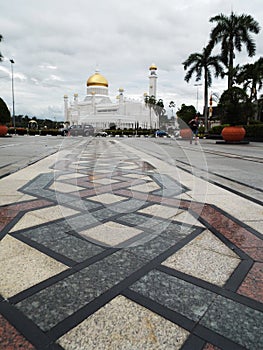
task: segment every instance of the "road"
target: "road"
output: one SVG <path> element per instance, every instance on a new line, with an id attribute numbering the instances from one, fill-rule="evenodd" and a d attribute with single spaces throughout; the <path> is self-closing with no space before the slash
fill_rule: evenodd
<path id="1" fill-rule="evenodd" d="M 0 160 L 0 178 L 1 178 L 10 174 L 29 165 L 34 163 L 39 160 L 58 151 L 61 146 L 63 141 L 64 147 L 67 142 L 65 142 L 65 138 L 61 137 L 47 136 L 17 136 L 10 137 L 4 137 L 0 138 L 0 149 L 1 153 Z M 71 145 L 78 142 L 77 138 L 73 138 L 66 140 Z"/>
<path id="2" fill-rule="evenodd" d="M 245 198 L 250 199 L 260 204 L 263 204 L 263 184 L 262 180 L 263 168 L 263 143 L 255 143 L 235 145 L 223 144 L 217 144 L 215 140 L 200 140 L 199 145 L 190 145 L 187 141 L 181 140 L 159 138 L 146 140 L 130 139 L 129 144 L 136 148 L 159 158 L 177 166 L 209 181 L 219 186 L 236 193 Z"/>
<path id="3" fill-rule="evenodd" d="M 235 145 L 217 144 L 215 140 L 201 140 L 198 145 L 190 145 L 187 141 L 161 138 L 115 138 L 113 142 L 123 142 L 128 144 L 134 148 L 156 157 L 205 179 L 219 186 L 237 193 L 237 194 L 260 204 L 263 204 L 263 184 L 262 180 L 263 166 L 263 143 L 251 143 L 247 145 Z M 6 176 L 43 158 L 58 151 L 59 149 L 72 148 L 81 143 L 89 142 L 89 138 L 77 137 L 61 137 L 47 136 L 43 137 L 35 136 L 15 136 L 10 138 L 0 138 L 0 147 L 1 151 L 0 164 L 0 178 Z"/>

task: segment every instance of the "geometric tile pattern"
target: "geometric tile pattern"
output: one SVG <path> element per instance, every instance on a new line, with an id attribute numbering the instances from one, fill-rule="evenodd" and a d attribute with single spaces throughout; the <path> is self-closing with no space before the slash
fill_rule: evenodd
<path id="1" fill-rule="evenodd" d="M 150 162 L 142 161 L 136 154 L 118 144 L 108 140 L 92 139 L 81 143 L 52 165 L 54 172 L 41 173 L 20 188 L 21 194 L 28 195 L 27 200 L 0 207 L 1 220 L 0 251 L 5 263 L 1 264 L 0 301 L 0 334 L 5 338 L 0 347 L 30 349 L 194 349 L 214 350 L 235 349 L 261 349 L 263 342 L 262 324 L 263 320 L 262 274 L 263 256 L 263 242 L 260 234 L 215 206 L 180 198 L 189 190 L 167 174 L 159 174 Z M 42 219 L 38 221 L 23 219 L 33 217 Z"/>
<path id="2" fill-rule="evenodd" d="M 154 313 L 122 296 L 118 296 L 112 300 L 75 328 L 64 336 L 59 339 L 59 343 L 66 348 L 87 349 L 146 349 L 150 350 L 155 349 L 180 349 L 182 345 L 187 338 L 189 333 L 175 324 L 161 317 Z"/>

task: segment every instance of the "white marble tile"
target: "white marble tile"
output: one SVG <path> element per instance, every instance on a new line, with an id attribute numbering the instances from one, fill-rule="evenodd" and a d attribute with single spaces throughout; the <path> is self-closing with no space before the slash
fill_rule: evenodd
<path id="1" fill-rule="evenodd" d="M 116 246 L 131 238 L 136 236 L 142 232 L 140 230 L 113 222 L 109 221 L 109 222 L 103 224 L 87 230 L 82 231 L 79 233 L 87 238 L 91 238 L 108 245 L 112 246 Z"/>
<path id="2" fill-rule="evenodd" d="M 58 181 L 55 182 L 48 188 L 57 191 L 61 193 L 67 193 L 80 191 L 86 188 L 82 187 L 72 184 L 62 183 Z"/>
<path id="3" fill-rule="evenodd" d="M 138 211 L 141 213 L 144 213 L 149 215 L 156 216 L 164 218 L 169 218 L 177 220 L 177 216 L 178 214 L 183 212 L 184 211 L 176 207 L 171 207 L 163 205 L 155 204 L 154 205 L 147 207 Z"/>
<path id="4" fill-rule="evenodd" d="M 177 270 L 219 286 L 223 286 L 233 272 L 241 261 L 238 256 L 215 236 L 207 230 L 201 234 L 177 252 L 164 261 L 163 264 L 164 265 Z"/>
<path id="5" fill-rule="evenodd" d="M 100 203 L 109 204 L 118 202 L 123 200 L 127 198 L 120 196 L 109 193 L 104 193 L 106 194 L 102 194 L 88 198 L 91 200 L 93 200 Z"/>
<path id="6" fill-rule="evenodd" d="M 6 235 L 0 242 L 0 254 L 1 258 L 0 271 L 1 278 L 0 279 L 0 294 L 7 298 L 8 298 L 26 289 L 67 269 L 68 267 L 42 253 L 22 242 L 8 235 Z"/>
<path id="7" fill-rule="evenodd" d="M 92 181 L 98 184 L 105 185 L 115 183 L 119 181 L 115 180 L 114 180 L 110 178 L 103 178 L 101 179 L 97 179 Z"/>
<path id="8" fill-rule="evenodd" d="M 137 185 L 133 185 L 128 188 L 131 190 L 133 190 L 143 192 L 149 192 L 160 189 L 160 186 L 156 184 L 156 183 L 152 181 L 153 182 L 146 182 L 143 184 Z"/>
<path id="9" fill-rule="evenodd" d="M 76 214 L 78 211 L 65 207 L 63 206 L 58 205 L 54 206 L 40 209 L 25 213 L 25 214 L 16 224 L 10 231 L 11 232 L 12 232 L 23 229 L 41 224 Z"/>
<path id="10" fill-rule="evenodd" d="M 122 296 L 118 296 L 70 331 L 61 337 L 57 342 L 66 350 L 85 350 L 89 349 L 104 350 L 169 350 L 167 349 L 179 350 L 189 335 L 187 331 L 173 323 Z"/>

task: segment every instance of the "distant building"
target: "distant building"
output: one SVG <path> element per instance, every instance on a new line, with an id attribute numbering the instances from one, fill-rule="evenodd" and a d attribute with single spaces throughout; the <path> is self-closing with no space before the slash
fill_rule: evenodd
<path id="1" fill-rule="evenodd" d="M 109 85 L 107 79 L 96 70 L 94 74 L 89 77 L 87 81 L 87 94 L 83 101 L 78 101 L 78 94 L 74 94 L 74 98 L 72 102 L 70 102 L 67 95 L 64 96 L 64 122 L 71 124 L 90 124 L 97 130 L 107 129 L 114 125 L 118 128 L 133 128 L 137 127 L 146 128 L 159 128 L 159 119 L 152 108 L 147 107 L 143 99 L 143 102 L 130 99 L 124 95 L 124 89 L 120 88 L 117 98 L 117 102 L 113 103 L 108 95 L 108 87 Z M 157 69 L 156 65 L 152 64 L 149 69 L 149 96 L 154 96 L 156 99 L 157 81 Z"/>

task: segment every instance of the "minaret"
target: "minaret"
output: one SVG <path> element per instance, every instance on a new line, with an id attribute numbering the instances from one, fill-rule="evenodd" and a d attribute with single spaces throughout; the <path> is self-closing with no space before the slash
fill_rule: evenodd
<path id="1" fill-rule="evenodd" d="M 76 92 L 74 95 L 74 103 L 77 107 L 78 103 L 78 95 Z"/>
<path id="2" fill-rule="evenodd" d="M 150 97 L 153 96 L 156 98 L 156 94 L 157 80 L 157 73 L 156 75 L 157 68 L 155 64 L 153 63 L 149 68 L 150 73 L 149 76 L 149 95 Z"/>

